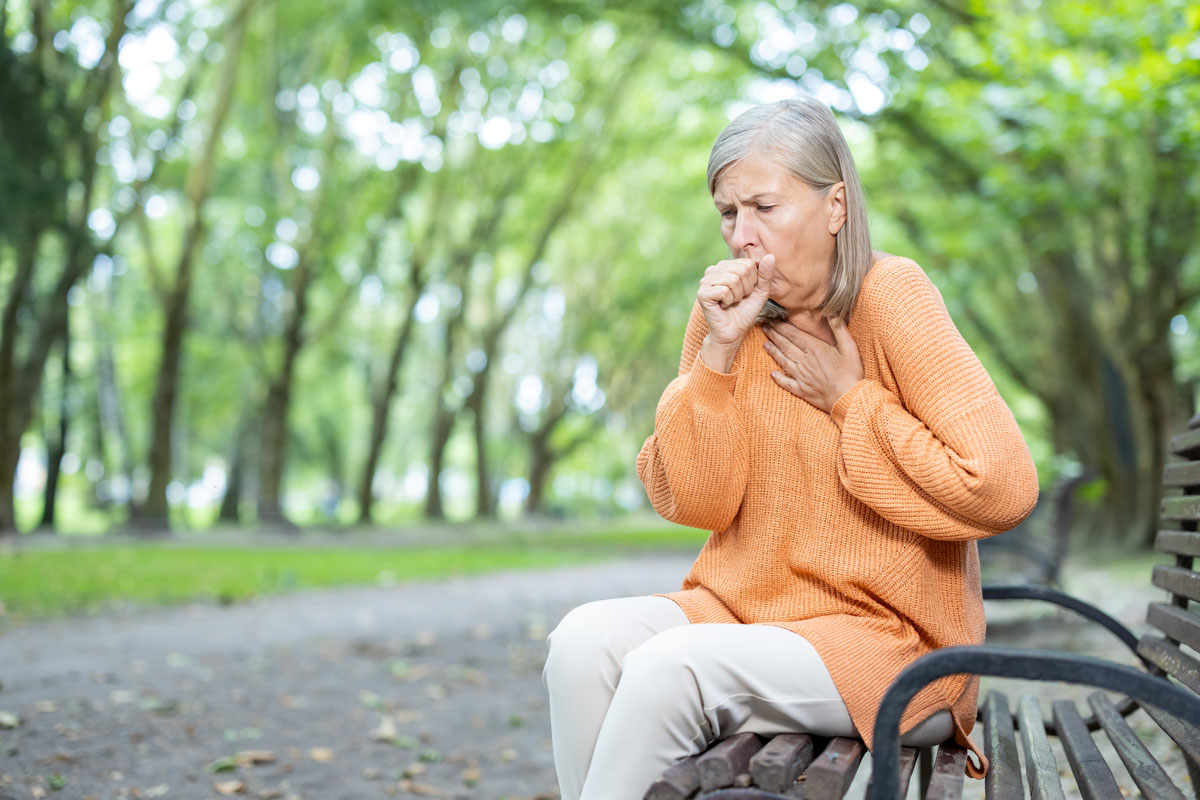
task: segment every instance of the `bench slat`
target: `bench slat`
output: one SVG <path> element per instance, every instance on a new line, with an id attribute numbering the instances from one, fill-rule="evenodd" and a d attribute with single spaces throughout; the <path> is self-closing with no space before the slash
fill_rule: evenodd
<path id="1" fill-rule="evenodd" d="M 652 783 L 643 800 L 685 800 L 693 796 L 700 786 L 700 775 L 698 765 L 699 755 L 681 760 L 669 768 Z"/>
<path id="2" fill-rule="evenodd" d="M 1186 610 L 1179 607 L 1163 603 L 1153 603 L 1148 607 L 1147 618 L 1147 623 L 1157 628 L 1169 637 L 1200 651 L 1200 618 Z"/>
<path id="3" fill-rule="evenodd" d="M 960 800 L 963 788 L 965 764 L 967 756 L 966 750 L 955 744 L 948 743 L 940 746 L 938 750 L 925 800 Z"/>
<path id="4" fill-rule="evenodd" d="M 1138 653 L 1152 663 L 1159 667 L 1196 692 L 1200 692 L 1200 662 L 1183 652 L 1177 647 L 1159 638 L 1146 635 L 1139 640 Z"/>
<path id="5" fill-rule="evenodd" d="M 738 775 L 747 772 L 750 759 L 763 745 L 756 733 L 742 733 L 721 741 L 698 758 L 698 764 L 701 790 L 707 792 L 732 786 Z"/>
<path id="6" fill-rule="evenodd" d="M 1176 595 L 1190 599 L 1200 601 L 1200 575 L 1193 571 L 1185 568 L 1167 565 L 1157 565 L 1153 568 L 1152 581 L 1154 585 Z"/>
<path id="7" fill-rule="evenodd" d="M 913 747 L 902 747 L 900 754 L 899 772 L 900 782 L 900 797 L 905 797 L 908 792 L 908 785 L 918 760 L 918 749 Z M 874 772 L 871 773 L 864 797 L 868 799 L 872 797 Z"/>
<path id="8" fill-rule="evenodd" d="M 858 740 L 839 737 L 830 740 L 826 748 L 814 761 L 805 774 L 804 795 L 808 800 L 839 800 L 844 796 L 852 781 L 865 751 L 863 743 Z"/>
<path id="9" fill-rule="evenodd" d="M 1185 800 L 1185 796 L 1173 782 L 1121 716 L 1111 701 L 1103 692 L 1098 691 L 1088 695 L 1088 702 L 1134 781 L 1147 800 Z"/>
<path id="10" fill-rule="evenodd" d="M 1163 486 L 1189 488 L 1200 486 L 1200 461 L 1182 461 L 1169 463 L 1164 466 Z"/>
<path id="11" fill-rule="evenodd" d="M 1155 548 L 1162 552 L 1173 554 L 1189 556 L 1200 556 L 1200 533 L 1190 531 L 1172 530 L 1161 530 L 1156 534 Z M 1196 466 L 1200 466 L 1199 461 Z"/>
<path id="12" fill-rule="evenodd" d="M 1171 452 L 1186 458 L 1193 458 L 1200 457 L 1200 429 L 1192 429 L 1172 436 L 1169 446 Z"/>
<path id="13" fill-rule="evenodd" d="M 1183 751 L 1195 761 L 1200 763 L 1200 732 L 1168 713 L 1151 705 L 1141 704 L 1141 708 L 1178 744 Z"/>
<path id="14" fill-rule="evenodd" d="M 1074 703 L 1068 700 L 1059 700 L 1052 703 L 1054 719 L 1059 737 L 1082 797 L 1086 800 L 1123 800 L 1123 796 L 1108 766 L 1096 745 Z"/>
<path id="15" fill-rule="evenodd" d="M 1032 800 L 1066 800 L 1059 778 L 1057 762 L 1046 736 L 1044 722 L 1038 702 L 1033 696 L 1025 695 L 1018 702 L 1018 723 L 1025 754 L 1026 773 L 1031 792 Z"/>
<path id="16" fill-rule="evenodd" d="M 750 759 L 749 771 L 756 786 L 771 792 L 782 792 L 796 782 L 797 777 L 810 765 L 816 755 L 812 737 L 806 734 L 779 734 Z"/>
<path id="17" fill-rule="evenodd" d="M 1166 497 L 1161 500 L 1160 509 L 1160 519 L 1167 520 L 1184 522 L 1200 520 L 1200 495 L 1183 495 L 1174 497 Z"/>
<path id="18" fill-rule="evenodd" d="M 990 763 L 985 782 L 986 795 L 991 800 L 1022 800 L 1024 796 L 1024 787 L 1021 776 L 1018 753 L 1013 725 L 1006 697 L 999 692 L 990 691 L 985 702 L 984 723 L 984 739 L 985 755 Z"/>

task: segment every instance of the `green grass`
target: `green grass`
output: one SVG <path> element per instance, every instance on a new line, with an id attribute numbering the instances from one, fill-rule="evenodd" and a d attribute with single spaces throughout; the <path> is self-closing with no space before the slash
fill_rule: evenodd
<path id="1" fill-rule="evenodd" d="M 682 528 L 647 528 L 544 533 L 492 532 L 474 541 L 442 545 L 358 546 L 331 536 L 330 543 L 262 546 L 251 543 L 244 546 L 167 541 L 142 543 L 96 541 L 93 546 L 16 548 L 0 551 L 0 598 L 5 614 L 12 621 L 103 611 L 123 604 L 165 605 L 196 601 L 235 603 L 259 596 L 303 589 L 358 585 L 387 585 L 407 581 L 484 573 L 497 570 L 541 568 L 653 550 L 697 551 L 706 533 Z"/>

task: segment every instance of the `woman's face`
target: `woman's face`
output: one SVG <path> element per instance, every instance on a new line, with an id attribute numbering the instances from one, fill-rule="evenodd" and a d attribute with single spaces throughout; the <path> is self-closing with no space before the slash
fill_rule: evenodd
<path id="1" fill-rule="evenodd" d="M 769 296 L 789 311 L 815 309 L 824 301 L 835 254 L 836 234 L 845 222 L 844 184 L 838 183 L 823 192 L 813 188 L 776 162 L 757 154 L 752 154 L 728 166 L 718 179 L 714 193 L 714 203 L 721 215 L 722 235 L 733 258 L 749 257 L 757 264 L 765 254 L 775 254 L 776 269 Z"/>

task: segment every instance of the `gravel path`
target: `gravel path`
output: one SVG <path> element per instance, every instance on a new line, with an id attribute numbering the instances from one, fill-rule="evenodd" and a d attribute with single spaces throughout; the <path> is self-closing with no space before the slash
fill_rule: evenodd
<path id="1" fill-rule="evenodd" d="M 687 569 L 690 556 L 662 555 L 618 562 L 405 585 L 298 593 L 231 607 L 200 605 L 40 623 L 0 633 L 0 800 L 51 797 L 77 800 L 121 798 L 215 799 L 225 796 L 288 800 L 346 800 L 414 796 L 486 800 L 557 799 L 541 670 L 546 632 L 568 609 L 587 600 L 672 589 Z M 989 643 L 1066 649 L 1113 655 L 1113 640 L 1069 615 L 1029 604 L 999 604 L 989 607 Z M 1140 632 L 1150 591 L 1146 580 L 1116 585 L 1104 572 L 1068 569 L 1067 590 L 1092 600 Z M 1063 686 L 1006 683 L 1008 694 L 1061 695 Z M 1188 779 L 1181 763 L 1167 765 L 1185 788 Z M 982 795 L 982 782 L 968 781 L 966 798 Z M 5 714 L 20 717 L 19 727 L 6 729 Z"/>
<path id="2" fill-rule="evenodd" d="M 0 711 L 20 716 L 20 727 L 0 730 L 0 800 L 48 796 L 66 798 L 172 798 L 202 800 L 224 796 L 317 800 L 420 796 L 487 799 L 557 797 L 541 676 L 546 631 L 570 608 L 586 600 L 675 589 L 691 558 L 674 555 L 534 572 L 514 572 L 397 587 L 321 591 L 269 598 L 239 607 L 197 606 L 31 625 L 0 634 Z"/>

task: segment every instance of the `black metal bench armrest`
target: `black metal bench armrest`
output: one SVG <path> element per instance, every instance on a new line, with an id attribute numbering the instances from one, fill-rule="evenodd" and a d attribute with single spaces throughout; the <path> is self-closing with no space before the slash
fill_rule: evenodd
<path id="1" fill-rule="evenodd" d="M 903 711 L 920 689 L 937 679 L 952 674 L 967 674 L 1080 684 L 1114 691 L 1159 708 L 1170 709 L 1172 715 L 1200 729 L 1200 696 L 1178 687 L 1161 677 L 1150 675 L 1135 668 L 1087 656 L 1061 652 L 979 646 L 960 646 L 936 650 L 915 661 L 896 678 L 883 697 L 874 729 L 873 753 L 874 765 L 872 800 L 899 800 L 900 745 L 899 726 Z"/>
<path id="2" fill-rule="evenodd" d="M 1094 605 L 1057 590 L 1033 585 L 997 585 L 982 587 L 983 600 L 1002 600 L 1019 599 L 1044 601 L 1068 609 L 1083 617 L 1104 627 L 1124 643 L 1149 669 L 1153 666 L 1137 653 L 1138 639 L 1125 625 Z"/>

